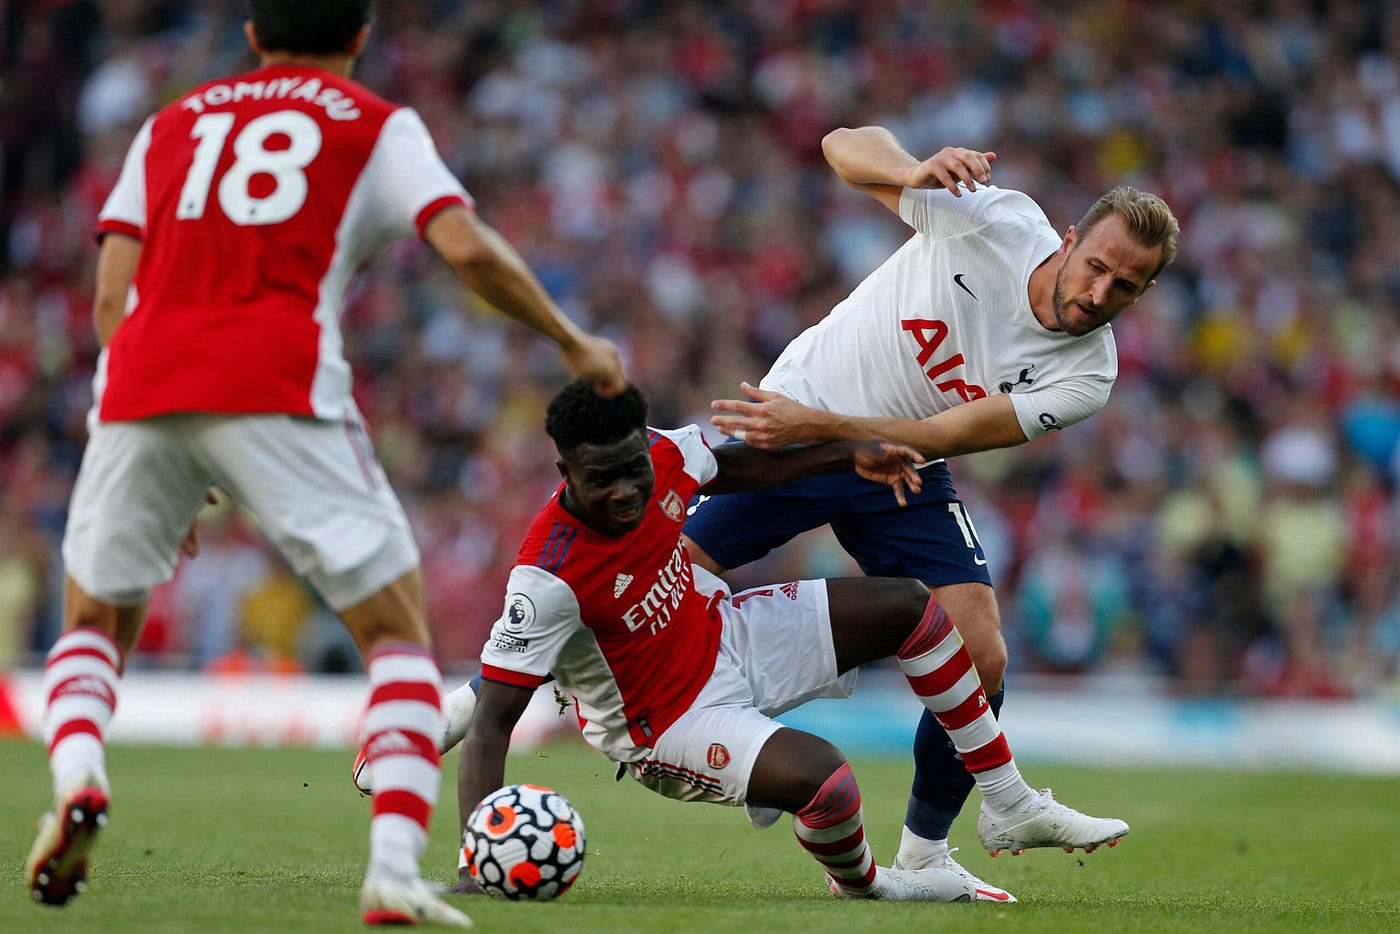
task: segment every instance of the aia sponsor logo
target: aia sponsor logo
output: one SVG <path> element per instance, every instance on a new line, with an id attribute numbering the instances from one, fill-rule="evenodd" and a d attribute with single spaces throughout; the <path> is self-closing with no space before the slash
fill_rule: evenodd
<path id="1" fill-rule="evenodd" d="M 670 490 L 662 500 L 659 505 L 663 513 L 670 519 L 674 521 L 681 521 L 685 512 L 686 504 L 674 490 Z"/>
<path id="2" fill-rule="evenodd" d="M 64 680 L 56 686 L 50 696 L 51 701 L 66 697 L 83 696 L 93 697 L 109 708 L 115 708 L 115 695 L 112 688 L 102 679 L 94 675 L 78 675 Z"/>
<path id="3" fill-rule="evenodd" d="M 715 743 L 710 745 L 707 751 L 706 759 L 709 766 L 716 770 L 720 770 L 727 766 L 731 760 L 731 755 L 725 746 L 719 743 Z"/>

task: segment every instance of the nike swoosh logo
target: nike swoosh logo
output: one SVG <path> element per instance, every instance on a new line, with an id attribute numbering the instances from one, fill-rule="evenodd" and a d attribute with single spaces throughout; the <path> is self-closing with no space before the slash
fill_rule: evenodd
<path id="1" fill-rule="evenodd" d="M 953 277 L 955 284 L 980 303 L 980 300 L 962 280 L 964 274 L 958 273 Z"/>
<path id="2" fill-rule="evenodd" d="M 996 891 L 980 888 L 976 888 L 975 890 L 979 898 L 981 899 L 1005 902 L 1010 900 L 1010 893 L 1002 891 Z"/>

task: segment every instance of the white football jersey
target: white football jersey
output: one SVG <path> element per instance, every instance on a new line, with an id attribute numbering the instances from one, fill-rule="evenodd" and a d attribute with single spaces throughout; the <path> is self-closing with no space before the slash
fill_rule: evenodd
<path id="1" fill-rule="evenodd" d="M 1045 329 L 1033 316 L 1027 291 L 1032 270 L 1058 249 L 1061 239 L 1036 203 L 1022 192 L 988 186 L 956 197 L 946 190 L 904 189 L 899 214 L 917 232 L 821 321 L 792 340 L 762 381 L 762 388 L 780 392 L 808 406 L 845 415 L 920 420 L 959 404 L 999 392 L 1010 394 L 1019 421 L 1028 439 L 1083 420 L 1104 407 L 1117 374 L 1116 349 L 1110 325 L 1078 337 Z"/>

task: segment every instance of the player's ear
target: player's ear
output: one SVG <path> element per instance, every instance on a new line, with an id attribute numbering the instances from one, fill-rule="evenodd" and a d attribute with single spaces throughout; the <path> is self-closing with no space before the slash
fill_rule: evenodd
<path id="1" fill-rule="evenodd" d="M 1076 227 L 1071 225 L 1067 230 L 1062 240 L 1060 252 L 1067 257 L 1077 239 L 1078 232 Z"/>
<path id="2" fill-rule="evenodd" d="M 266 53 L 258 38 L 251 20 L 246 20 L 243 26 L 245 37 L 250 47 L 256 54 L 261 55 Z"/>
<path id="3" fill-rule="evenodd" d="M 567 481 L 569 477 L 568 467 L 566 463 L 563 459 L 556 460 L 556 466 L 562 478 Z"/>
<path id="4" fill-rule="evenodd" d="M 352 58 L 358 57 L 362 52 L 367 42 L 370 32 L 371 27 L 369 23 L 365 23 L 358 31 L 347 49 L 347 54 Z"/>

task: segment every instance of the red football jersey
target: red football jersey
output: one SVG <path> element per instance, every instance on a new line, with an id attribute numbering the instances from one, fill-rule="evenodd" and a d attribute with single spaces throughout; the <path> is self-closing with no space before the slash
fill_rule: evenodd
<path id="1" fill-rule="evenodd" d="M 481 654 L 484 677 L 524 687 L 538 687 L 552 672 L 563 689 L 576 697 L 588 740 L 618 762 L 635 759 L 690 706 L 715 669 L 722 624 L 711 595 L 696 590 L 691 564 L 680 540 L 689 499 L 715 476 L 717 466 L 697 427 L 649 433 L 656 485 L 641 524 L 629 534 L 613 538 L 586 527 L 561 506 L 558 492 L 532 523 L 509 581 L 504 611 Z"/>
<path id="2" fill-rule="evenodd" d="M 103 357 L 95 386 L 99 418 L 105 421 L 139 419 L 173 412 L 284 413 L 332 419 L 343 417 L 350 400 L 351 375 L 343 354 L 339 320 L 345 294 L 356 271 L 391 240 L 417 232 L 444 206 L 473 202 L 440 157 L 415 111 L 388 103 L 348 78 L 313 68 L 280 65 L 204 84 L 151 116 L 138 133 L 99 220 L 99 234 L 118 232 L 143 241 L 127 316 Z"/>

